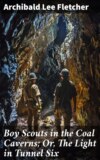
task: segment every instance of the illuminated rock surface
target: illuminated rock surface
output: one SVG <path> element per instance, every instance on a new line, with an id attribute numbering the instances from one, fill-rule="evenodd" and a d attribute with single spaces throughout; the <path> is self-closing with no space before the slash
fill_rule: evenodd
<path id="1" fill-rule="evenodd" d="M 27 83 L 28 75 L 29 72 L 34 70 L 38 77 L 38 84 L 42 93 L 43 105 L 45 109 L 52 110 L 53 102 L 53 94 L 55 86 L 59 80 L 59 73 L 61 69 L 65 66 L 69 69 L 70 73 L 71 80 L 75 83 L 77 90 L 78 94 L 77 111 L 77 120 L 80 125 L 99 125 L 100 107 L 100 100 L 99 96 L 100 90 L 100 13 L 91 14 L 73 13 L 63 15 L 43 13 L 39 14 L 19 14 L 13 13 L 11 14 L 0 15 L 0 113 L 4 118 L 3 120 L 1 115 L 0 121 L 3 126 L 3 121 L 8 127 L 11 123 L 16 124 L 17 116 L 16 107 L 19 115 L 27 114 L 27 110 L 24 106 L 24 102 L 23 97 L 25 84 Z M 57 56 L 56 54 L 60 54 Z"/>

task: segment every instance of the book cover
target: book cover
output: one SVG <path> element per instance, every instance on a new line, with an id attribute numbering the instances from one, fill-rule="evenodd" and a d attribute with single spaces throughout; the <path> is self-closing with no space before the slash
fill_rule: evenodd
<path id="1" fill-rule="evenodd" d="M 46 0 L 38 1 L 34 0 L 26 1 L 25 0 L 19 1 L 1 0 L 0 3 L 0 131 L 0 160 L 37 160 L 42 159 L 46 160 L 50 159 L 54 160 L 99 160 L 100 134 L 100 56 L 100 9 L 99 2 L 92 0 L 60 0 L 50 1 Z"/>

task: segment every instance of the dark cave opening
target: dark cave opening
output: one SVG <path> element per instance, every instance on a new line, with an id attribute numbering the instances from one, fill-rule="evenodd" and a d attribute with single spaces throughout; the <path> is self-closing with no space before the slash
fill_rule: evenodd
<path id="1" fill-rule="evenodd" d="M 54 40 L 54 41 L 51 42 L 47 47 L 46 52 L 46 56 L 45 56 L 41 66 L 41 68 L 38 74 L 39 74 L 39 78 L 38 83 L 41 89 L 41 93 L 43 93 L 40 95 L 44 95 L 42 97 L 44 104 L 44 106 L 46 106 L 51 102 L 49 101 L 53 101 L 53 95 L 56 85 L 59 81 L 60 77 L 59 75 L 61 70 L 64 66 L 63 62 L 61 62 L 61 56 L 59 52 L 59 51 L 58 47 L 59 49 L 62 43 L 63 43 L 67 33 L 67 29 L 64 15 L 60 15 L 58 19 L 58 23 L 56 24 L 57 30 L 57 34 Z"/>
<path id="2" fill-rule="evenodd" d="M 65 15 L 61 15 L 59 18 L 57 26 L 58 30 L 57 32 L 57 36 L 54 41 L 54 44 L 56 44 L 60 46 L 64 41 L 65 37 L 66 39 L 67 31 L 67 21 L 64 16 Z"/>
<path id="3" fill-rule="evenodd" d="M 24 108 L 19 105 L 20 103 L 24 104 L 23 100 L 21 99 L 23 90 L 26 83 L 30 71 L 34 70 L 38 77 L 38 83 L 40 87 L 42 94 L 42 98 L 44 102 L 44 106 L 48 106 L 52 104 L 54 88 L 57 83 L 59 79 L 59 73 L 62 67 L 67 67 L 70 71 L 70 77 L 75 83 L 77 87 L 78 95 L 78 103 L 77 107 L 80 111 L 78 114 L 79 119 L 84 125 L 90 115 L 87 112 L 92 109 L 85 104 L 88 102 L 94 106 L 99 106 L 99 97 L 98 99 L 99 91 L 99 69 L 98 64 L 99 54 L 99 37 L 97 33 L 99 33 L 99 17 L 97 14 L 91 16 L 87 14 L 68 14 L 62 15 L 57 13 L 51 14 L 47 13 L 43 14 L 40 13 L 33 16 L 32 14 L 27 15 L 23 14 L 22 15 L 13 13 L 13 14 L 2 16 L 1 14 L 0 21 L 2 31 L 0 35 L 1 39 L 0 43 L 1 43 L 0 47 L 3 48 L 0 57 L 1 57 L 0 64 L 1 67 L 0 72 L 1 77 L 0 80 L 0 87 L 2 91 L 2 87 L 3 77 L 2 73 L 7 75 L 7 78 L 9 82 L 2 93 L 0 93 L 1 99 L 1 106 L 5 106 L 9 105 L 9 110 L 12 115 L 15 110 L 16 106 L 20 106 L 20 112 Z M 94 92 L 96 99 L 90 94 Z M 4 100 L 4 96 L 7 100 L 8 99 L 6 103 Z M 95 22 L 95 15 L 97 20 Z M 92 83 L 92 88 L 90 87 Z M 94 87 L 96 83 L 96 88 Z M 91 46 L 93 49 L 92 51 Z M 10 120 L 8 116 L 9 121 Z"/>
<path id="4" fill-rule="evenodd" d="M 0 57 L 0 125 L 4 130 L 4 127 L 10 128 L 16 130 L 16 123 L 19 130 L 26 129 L 27 127 L 27 107 L 25 107 L 24 97 L 24 92 L 25 86 L 28 82 L 28 77 L 30 72 L 33 71 L 35 72 L 38 78 L 37 82 L 40 88 L 42 94 L 43 106 L 45 110 L 45 107 L 48 111 L 53 108 L 53 95 L 55 87 L 59 80 L 59 74 L 62 68 L 65 67 L 69 69 L 70 73 L 70 78 L 75 84 L 78 92 L 77 99 L 77 121 L 80 126 L 99 126 L 100 122 L 100 108 L 99 104 L 100 100 L 99 98 L 100 86 L 100 76 L 99 72 L 100 68 L 99 62 L 100 54 L 100 48 L 99 44 L 100 38 L 100 24 L 99 22 L 100 14 L 94 14 L 70 13 L 72 14 L 66 13 L 63 15 L 56 13 L 47 13 L 43 14 L 41 13 L 33 15 L 34 14 L 22 14 L 14 13 L 4 16 L 0 15 L 0 50 L 1 48 Z M 47 129 L 48 131 L 55 126 L 54 121 L 50 120 L 54 119 L 54 113 L 52 109 L 52 113 L 46 115 L 47 121 L 42 119 L 43 123 L 45 124 L 43 129 Z M 84 159 L 84 154 L 88 160 L 95 157 L 85 153 L 85 154 L 80 150 L 80 154 L 77 149 L 76 154 L 76 159 Z M 66 151 L 65 158 L 69 156 Z M 67 150 L 63 148 L 61 153 Z M 70 151 L 72 155 L 73 150 Z M 0 148 L 2 145 L 0 142 Z M 91 152 L 93 156 L 94 153 Z M 51 115 L 52 117 L 47 116 Z"/>

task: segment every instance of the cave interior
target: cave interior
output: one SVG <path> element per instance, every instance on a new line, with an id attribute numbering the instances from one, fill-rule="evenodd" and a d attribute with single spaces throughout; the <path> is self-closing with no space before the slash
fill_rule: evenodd
<path id="1" fill-rule="evenodd" d="M 100 91 L 100 44 L 100 13 L 94 13 L 96 14 L 88 13 L 50 13 L 31 13 L 27 14 L 23 13 L 22 14 L 14 12 L 7 14 L 0 14 L 0 80 L 0 110 L 3 114 L 5 123 L 10 124 L 16 121 L 18 117 L 27 115 L 27 109 L 24 104 L 24 100 L 23 96 L 25 86 L 28 82 L 28 77 L 30 72 L 34 71 L 38 78 L 37 82 L 39 86 L 41 92 L 41 96 L 43 103 L 43 110 L 51 111 L 53 107 L 53 95 L 56 84 L 59 82 L 59 74 L 62 68 L 67 67 L 70 73 L 70 78 L 74 83 L 77 89 L 77 120 L 78 124 L 83 125 L 98 125 L 100 116 L 100 97 L 99 99 Z"/>

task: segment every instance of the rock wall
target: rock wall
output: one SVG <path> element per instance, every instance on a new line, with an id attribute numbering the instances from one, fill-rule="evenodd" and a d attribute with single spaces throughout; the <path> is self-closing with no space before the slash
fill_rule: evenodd
<path id="1" fill-rule="evenodd" d="M 79 74 L 78 79 L 80 76 L 80 84 L 79 82 L 81 88 L 85 89 L 84 96 L 83 98 L 85 103 L 83 103 L 83 118 L 85 119 L 85 123 L 89 125 L 98 125 L 99 121 L 100 109 L 100 100 L 99 96 L 100 90 L 100 73 L 99 75 L 100 69 L 100 64 L 99 66 L 100 60 L 100 44 L 99 46 L 100 38 L 100 15 L 99 13 L 83 14 L 79 13 L 76 17 L 78 25 L 75 28 L 75 32 L 77 28 L 78 29 L 76 33 L 77 33 L 72 42 L 71 49 L 74 61 L 74 66 L 77 68 L 78 76 Z M 73 24 L 75 23 L 73 20 Z"/>
<path id="2" fill-rule="evenodd" d="M 59 23 L 59 18 L 57 18 L 62 16 L 58 14 L 39 13 L 41 14 L 29 14 L 9 13 L 11 14 L 0 15 L 0 79 L 0 110 L 7 124 L 16 121 L 17 117 L 16 109 L 16 105 L 19 101 L 20 97 L 24 95 L 22 94 L 24 87 L 27 82 L 28 74 L 30 71 L 34 70 L 38 76 L 38 83 L 40 87 L 43 96 L 43 100 L 47 99 L 49 104 L 52 104 L 52 96 L 55 86 L 58 81 L 59 76 L 58 75 L 62 67 L 67 66 L 70 71 L 71 78 L 75 83 L 77 87 L 78 93 L 78 102 L 81 98 L 81 100 L 78 104 L 78 108 L 82 108 L 80 111 L 81 116 L 83 114 L 82 120 L 84 120 L 84 124 L 97 123 L 95 116 L 91 122 L 91 116 L 99 114 L 99 98 L 100 78 L 99 69 L 100 48 L 99 44 L 100 30 L 100 17 L 99 13 L 95 14 L 81 14 L 67 14 L 62 18 L 63 28 L 64 32 L 59 33 L 62 29 Z M 45 87 L 48 86 L 48 88 Z"/>
<path id="3" fill-rule="evenodd" d="M 17 116 L 16 109 L 16 105 L 14 101 L 13 100 L 14 95 L 13 86 L 12 84 L 15 78 L 16 68 L 17 70 L 17 65 L 15 53 L 12 46 L 11 39 L 11 35 L 10 35 L 12 31 L 13 25 L 11 29 L 11 24 L 14 19 L 15 15 L 16 14 L 12 14 L 10 15 L 0 15 L 0 110 L 5 118 L 5 122 L 6 124 L 10 124 L 15 121 L 16 121 Z"/>

